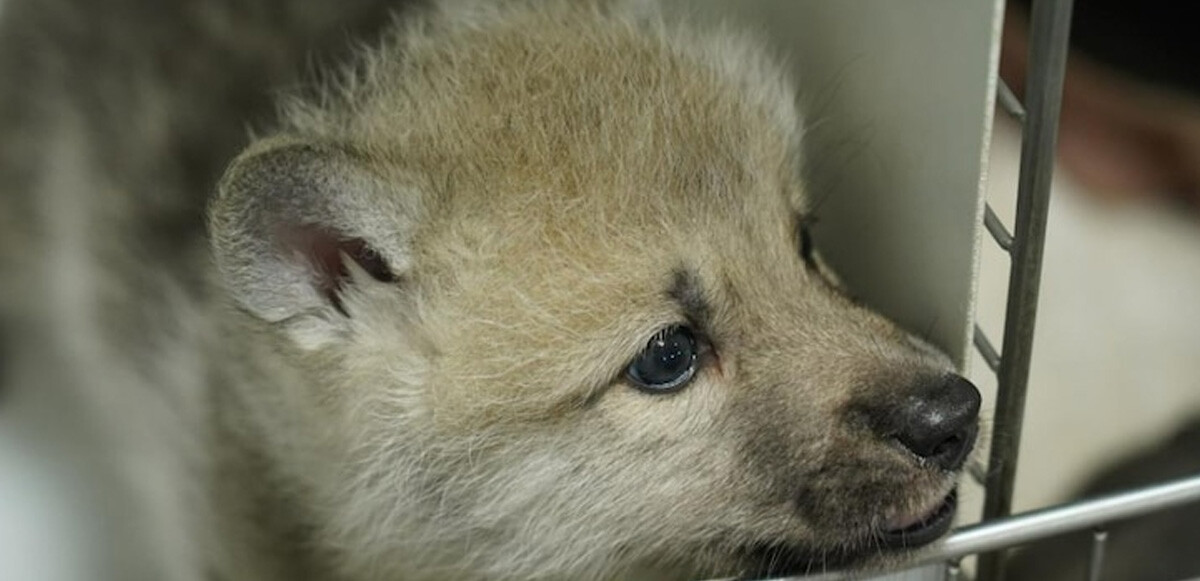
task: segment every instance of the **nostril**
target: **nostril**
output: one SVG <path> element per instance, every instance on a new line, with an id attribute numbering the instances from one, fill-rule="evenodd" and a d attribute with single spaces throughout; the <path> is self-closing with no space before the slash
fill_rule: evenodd
<path id="1" fill-rule="evenodd" d="M 949 436 L 935 446 L 926 454 L 918 454 L 934 465 L 945 470 L 956 470 L 962 467 L 974 446 L 976 429 L 973 427 Z"/>
<path id="2" fill-rule="evenodd" d="M 939 440 L 926 440 L 915 438 L 910 434 L 901 433 L 896 435 L 896 440 L 911 452 L 938 467 L 947 470 L 956 470 L 962 466 L 974 445 L 976 431 L 973 427 L 946 436 Z"/>
<path id="3" fill-rule="evenodd" d="M 931 456 L 940 456 L 952 454 L 961 447 L 965 438 L 964 438 L 962 434 L 954 434 L 936 446 L 932 452 Z"/>

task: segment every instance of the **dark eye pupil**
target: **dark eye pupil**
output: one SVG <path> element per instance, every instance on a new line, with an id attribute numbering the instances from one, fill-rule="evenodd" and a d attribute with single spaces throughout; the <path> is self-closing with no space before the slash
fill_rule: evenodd
<path id="1" fill-rule="evenodd" d="M 632 381 L 642 388 L 658 391 L 669 390 L 681 386 L 687 382 L 695 372 L 696 356 L 696 346 L 694 337 L 688 329 L 683 327 L 672 327 L 657 334 L 628 369 L 628 375 Z"/>
<path id="2" fill-rule="evenodd" d="M 800 227 L 800 235 L 801 255 L 803 260 L 810 265 L 813 264 L 814 258 L 813 253 L 814 251 L 811 233 L 806 227 Z"/>

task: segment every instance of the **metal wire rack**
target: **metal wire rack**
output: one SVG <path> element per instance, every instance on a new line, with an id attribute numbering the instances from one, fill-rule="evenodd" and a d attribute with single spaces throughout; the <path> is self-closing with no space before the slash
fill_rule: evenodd
<path id="1" fill-rule="evenodd" d="M 992 429 L 1003 438 L 993 438 L 987 468 L 973 475 L 986 489 L 982 522 L 956 530 L 946 541 L 920 558 L 920 563 L 941 565 L 922 570 L 924 580 L 955 581 L 968 577 L 959 563 L 966 557 L 978 556 L 977 581 L 1000 581 L 1005 579 L 1006 550 L 1064 533 L 1091 530 L 1091 546 L 1086 565 L 1086 580 L 1098 581 L 1102 575 L 1108 535 L 1106 524 L 1200 500 L 1200 475 L 1144 487 L 1134 490 L 1010 516 L 1031 357 L 1058 123 L 1065 72 L 1073 0 L 1033 0 L 1029 17 L 1029 67 L 1023 102 L 1001 81 L 998 85 L 997 103 L 1022 127 L 1022 139 L 1015 228 L 1010 232 L 990 206 L 985 208 L 984 225 L 996 244 L 1011 257 L 1003 340 L 999 351 L 981 327 L 975 326 L 974 345 L 992 372 L 996 373 L 998 389 Z M 833 573 L 803 578 L 807 581 L 843 579 L 843 574 Z"/>
<path id="2" fill-rule="evenodd" d="M 931 558 L 945 561 L 944 579 L 957 579 L 960 575 L 959 558 L 979 553 L 978 580 L 995 581 L 1005 579 L 1005 549 L 1061 533 L 1091 528 L 1093 532 L 1086 579 L 1096 581 L 1102 573 L 1107 536 L 1104 524 L 1200 499 L 1200 476 L 1155 485 L 1132 491 L 1010 517 L 1031 356 L 1058 122 L 1064 81 L 1073 0 L 1034 0 L 1031 7 L 1029 26 L 1029 64 L 1024 105 L 1001 81 L 996 101 L 1022 126 L 1022 142 L 1015 230 L 1011 234 L 990 206 L 985 209 L 984 225 L 994 240 L 1011 258 L 1010 273 L 1002 348 L 998 353 L 982 328 L 975 327 L 974 344 L 997 378 L 998 390 L 992 428 L 1003 437 L 993 439 L 983 483 L 986 490 L 982 523 L 956 531 Z"/>

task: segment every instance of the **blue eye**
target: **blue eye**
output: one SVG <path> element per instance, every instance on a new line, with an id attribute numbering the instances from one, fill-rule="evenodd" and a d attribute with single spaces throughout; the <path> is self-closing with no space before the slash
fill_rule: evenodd
<path id="1" fill-rule="evenodd" d="M 626 374 L 629 380 L 642 390 L 654 393 L 670 392 L 685 386 L 696 372 L 698 353 L 696 340 L 693 334 L 687 327 L 673 326 L 660 331 L 650 340 L 645 348 L 627 369 Z"/>

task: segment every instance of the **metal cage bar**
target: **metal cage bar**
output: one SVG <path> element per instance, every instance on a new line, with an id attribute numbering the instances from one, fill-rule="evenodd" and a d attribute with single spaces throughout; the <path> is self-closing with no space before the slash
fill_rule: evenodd
<path id="1" fill-rule="evenodd" d="M 989 205 L 985 210 L 984 225 L 997 244 L 1012 257 L 1003 344 L 999 354 L 982 329 L 976 326 L 973 341 L 983 359 L 999 378 L 993 440 L 985 482 L 986 490 L 983 521 L 956 531 L 942 545 L 924 557 L 924 562 L 945 562 L 942 579 L 959 579 L 961 558 L 979 554 L 978 581 L 1002 581 L 1005 577 L 1005 554 L 1002 550 L 1056 535 L 1091 528 L 1092 534 L 1085 579 L 1098 581 L 1102 575 L 1108 540 L 1106 526 L 1111 522 L 1200 501 L 1200 475 L 1110 495 L 1010 516 L 1031 353 L 1050 189 L 1068 45 L 1072 0 L 1034 0 L 1030 17 L 1029 73 L 1026 84 L 1027 109 L 1005 83 L 999 83 L 997 101 L 1023 127 L 1016 227 L 1011 235 Z"/>
<path id="2" fill-rule="evenodd" d="M 1099 581 L 1102 573 L 1108 532 L 1099 528 L 1092 532 L 1094 533 L 1090 550 L 1087 574 L 1088 581 Z"/>
<path id="3" fill-rule="evenodd" d="M 1072 0 L 1034 0 L 1030 16 L 1029 70 L 1025 90 L 1026 103 L 1023 111 L 1012 92 L 1001 89 L 999 100 L 1023 121 L 1022 145 L 1015 230 L 1010 239 L 1000 235 L 1006 234 L 993 212 L 985 223 L 1001 245 L 1008 241 L 1012 259 L 1003 339 L 997 371 L 998 385 L 992 444 L 989 456 L 983 517 L 986 522 L 1010 514 L 1032 350 L 1047 215 L 1068 46 Z M 979 568 L 981 581 L 997 581 L 1003 578 L 1003 553 L 981 555 Z"/>
<path id="4" fill-rule="evenodd" d="M 1101 579 L 1109 535 L 1104 527 L 1113 522 L 1200 501 L 1200 475 L 1091 499 L 1010 516 L 1031 356 L 1058 123 L 1065 72 L 1073 0 L 1033 0 L 1030 18 L 1029 74 L 1025 85 L 1026 105 L 1001 81 L 997 90 L 997 103 L 1022 125 L 1022 148 L 1015 229 L 1010 233 L 990 206 L 985 207 L 984 225 L 998 246 L 1011 256 L 1003 345 L 999 353 L 980 326 L 974 329 L 974 345 L 990 369 L 997 374 L 998 386 L 993 441 L 984 482 L 986 489 L 982 522 L 956 530 L 946 541 L 923 556 L 918 563 L 943 563 L 941 579 L 956 580 L 962 578 L 961 559 L 978 554 L 978 581 L 1002 581 L 1005 577 L 1005 549 L 1066 533 L 1092 528 L 1091 544 L 1086 565 L 1086 580 L 1097 581 Z"/>
<path id="5" fill-rule="evenodd" d="M 988 367 L 997 374 L 998 386 L 993 438 L 986 474 L 972 474 L 986 486 L 983 519 L 979 523 L 958 529 L 938 546 L 924 553 L 914 565 L 943 564 L 932 570 L 946 581 L 970 578 L 962 570 L 961 559 L 979 555 L 977 581 L 1003 581 L 1005 577 L 1004 550 L 1070 532 L 1092 529 L 1091 545 L 1086 564 L 1086 580 L 1097 581 L 1101 578 L 1108 544 L 1107 524 L 1190 503 L 1200 502 L 1200 475 L 1010 516 L 1031 356 L 1050 192 L 1073 0 L 1033 0 L 1030 18 L 1029 74 L 1025 85 L 1026 105 L 1001 81 L 997 90 L 997 104 L 1022 125 L 1022 144 L 1015 229 L 1010 232 L 990 206 L 985 207 L 984 226 L 1000 248 L 1009 253 L 1011 260 L 1002 349 L 998 351 L 981 327 L 975 326 L 973 343 Z M 847 579 L 845 572 L 830 572 L 802 578 L 806 581 L 829 581 Z"/>
<path id="6" fill-rule="evenodd" d="M 1091 528 L 1095 529 L 1092 550 L 1089 560 L 1089 576 L 1100 573 L 1107 536 L 1101 527 L 1109 523 L 1193 502 L 1200 502 L 1200 474 L 1127 492 L 1113 494 L 1010 516 L 961 528 L 939 545 L 921 556 L 918 563 L 947 563 L 944 578 L 960 576 L 958 561 L 967 556 L 982 554 L 1033 542 L 1060 534 Z M 803 577 L 803 581 L 840 581 L 848 578 L 845 572 L 833 572 L 814 576 Z"/>
<path id="7" fill-rule="evenodd" d="M 950 560 L 1024 544 L 1060 534 L 1094 527 L 1187 503 L 1200 501 L 1200 476 L 1193 476 L 1128 492 L 1124 492 L 1029 512 L 961 528 L 924 558 L 925 562 Z"/>

